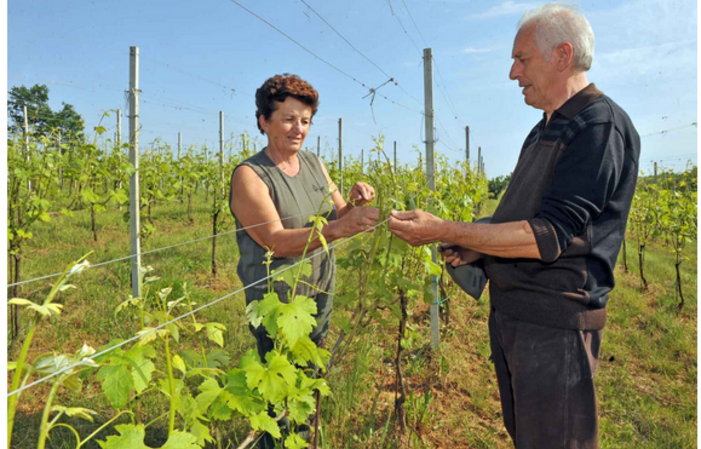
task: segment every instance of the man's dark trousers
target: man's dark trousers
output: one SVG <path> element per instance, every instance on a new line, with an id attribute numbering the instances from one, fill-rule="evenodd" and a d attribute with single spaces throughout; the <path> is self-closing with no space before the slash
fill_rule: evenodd
<path id="1" fill-rule="evenodd" d="M 517 449 L 598 449 L 597 405 L 594 382 L 603 330 L 591 331 L 560 329 L 541 326 L 512 318 L 492 308 L 489 320 L 490 342 L 500 393 L 504 423 Z"/>

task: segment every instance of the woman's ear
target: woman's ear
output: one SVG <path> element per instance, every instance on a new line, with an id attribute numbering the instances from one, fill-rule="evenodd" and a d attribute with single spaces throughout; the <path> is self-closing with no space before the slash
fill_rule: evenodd
<path id="1" fill-rule="evenodd" d="M 261 128 L 267 135 L 268 131 L 268 124 L 263 114 L 261 114 L 258 119 L 258 122 Z"/>

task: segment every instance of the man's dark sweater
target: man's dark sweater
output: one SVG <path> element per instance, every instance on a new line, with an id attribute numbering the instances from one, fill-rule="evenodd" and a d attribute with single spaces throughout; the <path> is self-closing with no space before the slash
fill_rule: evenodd
<path id="1" fill-rule="evenodd" d="M 485 266 L 490 282 L 491 303 L 499 312 L 517 319 L 550 327 L 587 330 L 600 330 L 605 326 L 608 295 L 614 286 L 613 270 L 620 249 L 637 180 L 640 138 L 627 114 L 615 103 L 591 83 L 553 113 L 547 125 L 545 116 L 529 134 L 524 144 L 509 186 L 492 219 L 492 224 L 527 220 L 533 230 L 542 259 L 506 259 L 485 255 Z"/>

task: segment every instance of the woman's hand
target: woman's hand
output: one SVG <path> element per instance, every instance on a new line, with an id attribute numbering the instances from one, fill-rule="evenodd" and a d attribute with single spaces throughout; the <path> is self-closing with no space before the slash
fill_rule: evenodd
<path id="1" fill-rule="evenodd" d="M 374 226 L 378 223 L 380 215 L 379 209 L 372 207 L 356 207 L 351 209 L 340 219 L 332 221 L 329 225 L 335 227 L 335 235 L 337 238 L 353 236 Z"/>
<path id="2" fill-rule="evenodd" d="M 438 249 L 442 256 L 445 258 L 446 262 L 450 264 L 454 267 L 456 267 L 477 261 L 482 257 L 482 254 L 476 251 L 449 243 L 441 243 Z"/>
<path id="3" fill-rule="evenodd" d="M 373 187 L 366 183 L 362 182 L 356 182 L 351 189 L 349 197 L 349 201 L 352 205 L 357 206 L 362 206 L 372 201 L 375 197 L 375 192 Z"/>

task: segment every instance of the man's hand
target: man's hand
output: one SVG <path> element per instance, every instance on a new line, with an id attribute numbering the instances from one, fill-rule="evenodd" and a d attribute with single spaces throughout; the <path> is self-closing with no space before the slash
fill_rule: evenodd
<path id="1" fill-rule="evenodd" d="M 389 226 L 390 231 L 403 240 L 413 246 L 419 246 L 435 242 L 441 240 L 440 227 L 443 223 L 443 220 L 429 213 L 416 209 L 412 211 L 393 211 L 390 213 Z"/>
<path id="2" fill-rule="evenodd" d="M 362 206 L 372 201 L 375 197 L 375 192 L 373 187 L 366 183 L 362 182 L 356 182 L 351 189 L 349 196 L 349 201 L 352 205 L 357 206 Z"/>
<path id="3" fill-rule="evenodd" d="M 441 255 L 445 258 L 446 262 L 455 267 L 475 262 L 481 258 L 482 254 L 476 251 L 450 243 L 441 243 L 438 249 Z"/>

